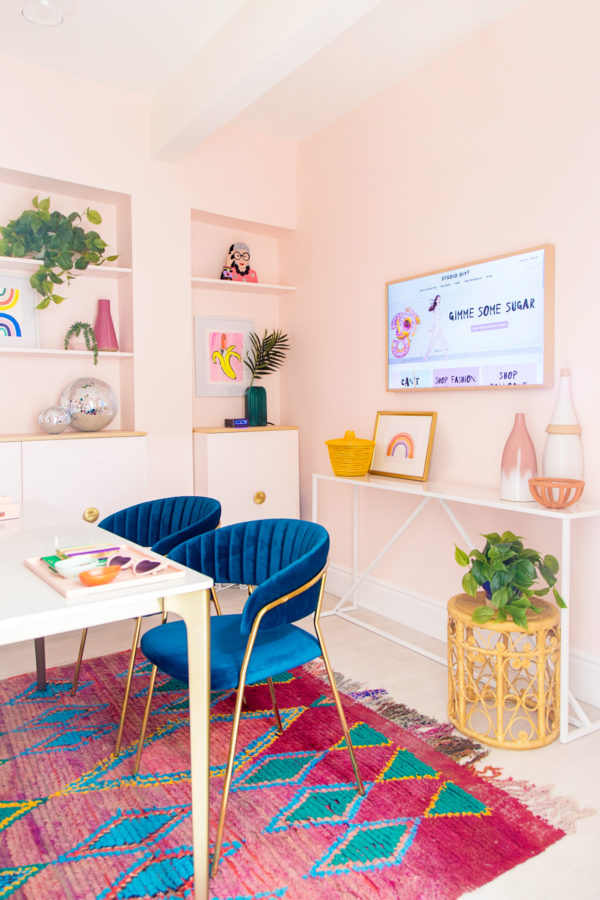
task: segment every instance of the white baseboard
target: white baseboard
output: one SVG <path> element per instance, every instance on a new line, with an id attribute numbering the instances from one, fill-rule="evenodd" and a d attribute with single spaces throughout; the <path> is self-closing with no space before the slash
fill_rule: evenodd
<path id="1" fill-rule="evenodd" d="M 447 615 L 446 605 L 427 596 L 405 591 L 390 583 L 368 577 L 358 587 L 356 593 L 358 606 L 446 643 Z M 570 691 L 579 700 L 600 709 L 600 658 L 571 649 L 569 659 Z M 330 565 L 328 569 L 326 591 L 335 596 L 342 597 L 350 589 L 352 582 L 352 572 L 345 567 Z M 352 595 L 347 602 L 352 602 Z"/>

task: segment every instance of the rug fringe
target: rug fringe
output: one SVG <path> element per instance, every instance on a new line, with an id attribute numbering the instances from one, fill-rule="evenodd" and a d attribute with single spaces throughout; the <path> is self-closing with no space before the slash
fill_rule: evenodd
<path id="1" fill-rule="evenodd" d="M 418 737 L 430 746 L 463 765 L 472 765 L 488 755 L 489 749 L 461 734 L 449 723 L 440 723 L 435 719 L 394 700 L 385 689 L 368 689 L 362 684 L 335 671 L 335 678 L 338 689 L 356 701 L 364 705 Z M 327 676 L 323 662 L 318 658 L 304 667 L 311 674 L 327 682 Z"/>
<path id="2" fill-rule="evenodd" d="M 554 827 L 570 834 L 576 832 L 576 820 L 596 814 L 597 810 L 578 807 L 576 802 L 568 798 L 551 796 L 555 786 L 538 786 L 524 780 L 517 780 L 505 775 L 500 768 L 490 765 L 481 766 L 476 765 L 489 754 L 490 749 L 461 734 L 449 723 L 442 723 L 392 699 L 385 689 L 368 689 L 363 685 L 335 671 L 336 686 L 342 692 L 413 734 L 435 749 L 470 769 L 480 777 L 504 791 Z M 318 659 L 303 667 L 312 675 L 324 681 L 328 681 L 323 661 Z"/>
<path id="3" fill-rule="evenodd" d="M 488 765 L 481 767 L 474 765 L 470 766 L 476 774 L 484 780 L 493 784 L 523 804 L 532 812 L 552 825 L 568 834 L 576 833 L 576 823 L 578 819 L 595 815 L 597 810 L 589 808 L 580 808 L 575 801 L 565 797 L 551 796 L 555 786 L 551 785 L 538 786 L 524 780 L 518 780 L 504 774 L 501 768 Z"/>

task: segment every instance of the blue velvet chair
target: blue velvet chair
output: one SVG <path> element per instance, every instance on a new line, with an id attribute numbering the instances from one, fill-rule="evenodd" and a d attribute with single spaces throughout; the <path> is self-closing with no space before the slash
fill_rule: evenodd
<path id="1" fill-rule="evenodd" d="M 211 691 L 237 689 L 235 709 L 212 867 L 213 875 L 218 867 L 245 685 L 267 680 L 278 731 L 282 730 L 272 677 L 318 657 L 323 658 L 360 793 L 364 791 L 346 721 L 319 623 L 330 537 L 324 528 L 316 523 L 290 519 L 266 519 L 227 526 L 184 542 L 169 553 L 170 558 L 213 578 L 215 582 L 249 585 L 249 595 L 240 614 L 211 616 Z M 157 669 L 188 683 L 188 653 L 186 627 L 183 621 L 173 621 L 148 630 L 142 637 L 141 650 L 153 665 L 135 766 L 138 773 Z M 314 634 L 292 623 L 314 613 Z"/>
<path id="2" fill-rule="evenodd" d="M 200 496 L 175 496 L 143 502 L 117 511 L 98 522 L 99 526 L 128 541 L 150 548 L 154 552 L 165 555 L 176 546 L 189 539 L 217 528 L 221 517 L 221 505 L 216 499 Z M 140 616 L 136 621 L 124 698 L 115 749 L 115 757 L 119 754 L 142 618 Z M 82 634 L 71 692 L 73 696 L 76 692 L 87 634 L 87 627 Z M 218 613 L 220 612 L 216 594 L 213 588 L 212 597 Z"/>

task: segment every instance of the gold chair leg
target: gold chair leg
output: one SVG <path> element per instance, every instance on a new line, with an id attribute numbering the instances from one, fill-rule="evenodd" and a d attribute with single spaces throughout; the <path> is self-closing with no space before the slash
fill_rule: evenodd
<path id="1" fill-rule="evenodd" d="M 114 752 L 113 753 L 114 757 L 118 757 L 120 753 L 121 743 L 124 725 L 131 687 L 133 671 L 135 663 L 135 659 L 143 617 L 139 616 L 136 621 L 133 640 L 131 650 L 127 677 L 124 697 L 123 700 L 121 714 Z"/>
<path id="2" fill-rule="evenodd" d="M 147 725 L 149 716 L 152 697 L 158 668 L 156 665 L 153 665 L 151 672 L 150 681 L 144 713 L 140 734 L 134 769 L 134 775 L 138 774 Z"/>
<path id="3" fill-rule="evenodd" d="M 216 611 L 219 616 L 222 614 L 214 585 L 210 588 L 211 594 L 211 599 L 215 607 Z"/>
<path id="4" fill-rule="evenodd" d="M 274 715 L 276 720 L 278 733 L 282 735 L 283 731 L 282 724 L 279 710 L 276 698 L 274 685 L 271 677 L 267 678 Z"/>
<path id="5" fill-rule="evenodd" d="M 350 755 L 359 794 L 364 795 L 364 786 L 360 775 L 353 745 L 350 736 L 345 716 L 331 667 L 318 621 L 315 625 L 321 648 L 323 659 L 332 691 L 340 722 Z"/>
<path id="6" fill-rule="evenodd" d="M 88 628 L 84 628 L 81 635 L 80 646 L 73 679 L 71 691 L 71 695 L 75 696 L 77 688 L 81 664 L 87 636 Z"/>
<path id="7" fill-rule="evenodd" d="M 238 687 L 228 757 L 223 786 L 221 806 L 220 813 L 212 859 L 211 874 L 214 878 L 218 870 L 223 838 L 224 827 L 229 794 L 235 756 L 235 752 L 241 714 L 244 691 L 244 683 L 241 682 Z"/>

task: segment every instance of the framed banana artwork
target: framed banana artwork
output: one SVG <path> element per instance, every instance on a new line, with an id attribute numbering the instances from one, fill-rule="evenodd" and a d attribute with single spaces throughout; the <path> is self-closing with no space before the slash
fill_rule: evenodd
<path id="1" fill-rule="evenodd" d="M 243 361 L 248 347 L 248 336 L 254 329 L 253 320 L 194 316 L 195 336 L 195 371 L 196 396 L 233 396 L 242 395 L 249 383 L 249 373 Z"/>

